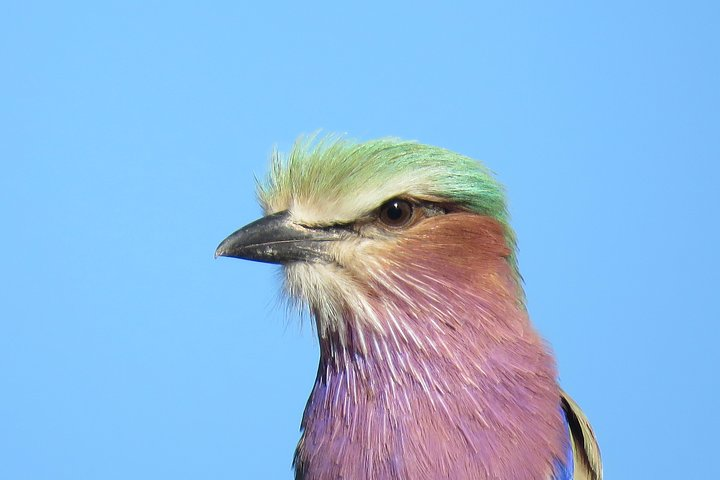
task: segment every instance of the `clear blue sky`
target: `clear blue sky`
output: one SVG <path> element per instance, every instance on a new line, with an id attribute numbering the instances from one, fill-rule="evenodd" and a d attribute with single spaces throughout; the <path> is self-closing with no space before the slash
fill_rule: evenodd
<path id="1" fill-rule="evenodd" d="M 562 382 L 591 417 L 602 446 L 608 479 L 720 478 L 717 445 L 720 354 L 718 348 L 720 117 L 720 12 L 713 2 L 587 2 L 469 3 L 444 7 L 368 1 L 351 7 L 330 3 L 148 2 L 4 2 L 0 19 L 0 217 L 0 478 L 12 480 L 151 479 L 288 479 L 301 414 L 314 377 L 318 352 L 313 332 L 278 302 L 279 274 L 274 266 L 212 258 L 220 239 L 261 214 L 254 200 L 254 175 L 262 176 L 273 144 L 285 150 L 299 134 L 321 129 L 363 139 L 391 135 L 443 146 L 485 161 L 508 187 L 532 317 L 557 354 Z"/>

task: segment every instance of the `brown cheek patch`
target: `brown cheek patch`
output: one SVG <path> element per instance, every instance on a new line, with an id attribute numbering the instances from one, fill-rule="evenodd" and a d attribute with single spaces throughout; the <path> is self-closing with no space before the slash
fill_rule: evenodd
<path id="1" fill-rule="evenodd" d="M 432 217 L 422 222 L 402 236 L 409 242 L 425 241 L 427 248 L 434 248 L 441 245 L 451 249 L 466 249 L 471 246 L 481 255 L 508 257 L 510 251 L 505 240 L 505 234 L 504 227 L 496 220 L 490 217 L 462 212 Z"/>
<path id="2" fill-rule="evenodd" d="M 382 243 L 367 252 L 380 262 L 382 272 L 371 272 L 366 282 L 366 294 L 370 298 L 390 296 L 396 304 L 404 299 L 417 303 L 428 302 L 424 297 L 423 285 L 441 293 L 447 302 L 451 298 L 458 302 L 465 298 L 481 296 L 487 304 L 491 304 L 497 309 L 516 310 L 521 292 L 517 279 L 508 260 L 511 251 L 506 242 L 504 226 L 492 218 L 465 212 L 459 212 L 429 218 L 401 233 L 394 239 Z M 386 291 L 383 285 L 393 285 L 393 291 Z"/>
<path id="3" fill-rule="evenodd" d="M 469 275 L 473 276 L 490 274 L 504 276 L 511 273 L 507 258 L 512 252 L 506 243 L 504 226 L 491 217 L 462 212 L 438 216 L 429 218 L 400 235 L 396 241 L 386 245 L 382 257 L 387 259 L 398 265 L 416 265 L 441 272 L 450 269 L 457 275 Z"/>

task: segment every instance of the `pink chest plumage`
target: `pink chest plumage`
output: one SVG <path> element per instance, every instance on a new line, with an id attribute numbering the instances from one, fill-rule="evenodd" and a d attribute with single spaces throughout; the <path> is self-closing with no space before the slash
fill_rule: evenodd
<path id="1" fill-rule="evenodd" d="M 321 357 L 318 376 L 303 419 L 303 434 L 295 456 L 297 478 L 309 480 L 360 479 L 449 479 L 464 480 L 549 478 L 558 459 L 563 459 L 568 446 L 567 428 L 559 408 L 560 398 L 554 362 L 545 345 L 529 323 L 525 309 L 517 298 L 518 286 L 503 255 L 503 242 L 488 241 L 488 235 L 471 234 L 482 241 L 474 255 L 439 255 L 435 252 L 419 252 L 410 237 L 377 277 L 388 277 L 368 284 L 366 295 L 377 300 L 377 317 L 385 328 L 384 332 L 364 331 L 362 349 L 353 331 L 367 325 L 350 310 L 342 321 L 350 329 L 343 340 L 332 336 L 321 340 Z M 441 243 L 446 254 L 454 245 L 447 241 Z M 409 262 L 403 255 L 425 260 Z M 446 224 L 441 231 L 453 232 Z"/>

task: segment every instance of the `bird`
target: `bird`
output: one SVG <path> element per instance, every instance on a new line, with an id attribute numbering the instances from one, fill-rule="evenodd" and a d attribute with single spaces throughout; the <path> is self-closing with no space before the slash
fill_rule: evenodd
<path id="1" fill-rule="evenodd" d="M 389 137 L 363 142 L 332 135 L 320 138 L 300 137 L 286 156 L 274 150 L 267 180 L 258 183 L 258 198 L 265 215 L 231 234 L 216 249 L 215 255 L 282 265 L 286 297 L 310 315 L 319 340 L 319 362 L 316 378 L 302 417 L 300 439 L 293 458 L 295 480 L 435 480 L 442 479 L 473 480 L 505 479 L 602 480 L 600 450 L 587 417 L 559 384 L 556 364 L 549 347 L 530 322 L 517 256 L 516 236 L 511 227 L 504 188 L 484 164 L 447 149 Z"/>

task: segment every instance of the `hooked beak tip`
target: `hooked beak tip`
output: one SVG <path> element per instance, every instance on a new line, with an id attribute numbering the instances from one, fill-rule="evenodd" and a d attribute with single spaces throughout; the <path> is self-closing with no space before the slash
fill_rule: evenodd
<path id="1" fill-rule="evenodd" d="M 218 257 L 225 256 L 226 251 L 225 253 L 224 244 L 225 242 L 223 241 L 216 249 L 214 253 L 214 259 L 217 259 Z"/>

